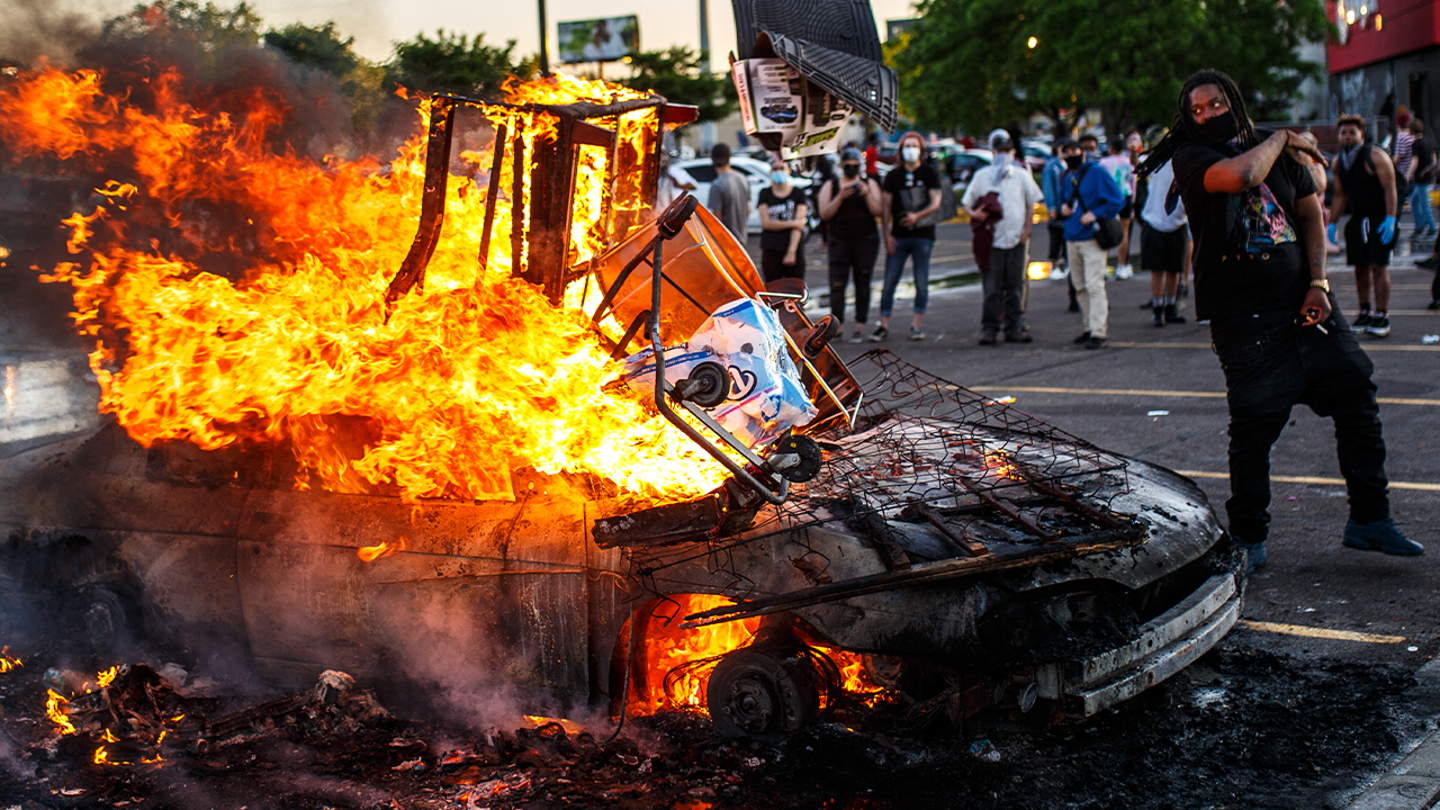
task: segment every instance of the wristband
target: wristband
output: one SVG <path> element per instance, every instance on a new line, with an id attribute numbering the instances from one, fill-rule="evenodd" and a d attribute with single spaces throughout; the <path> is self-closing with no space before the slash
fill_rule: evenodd
<path id="1" fill-rule="evenodd" d="M 1310 282 L 1310 287 L 1320 289 L 1326 293 L 1330 293 L 1330 287 L 1327 278 L 1321 278 L 1319 279 L 1312 279 Z"/>

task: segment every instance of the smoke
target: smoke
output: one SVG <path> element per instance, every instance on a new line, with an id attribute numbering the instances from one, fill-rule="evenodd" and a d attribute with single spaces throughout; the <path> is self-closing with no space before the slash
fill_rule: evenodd
<path id="1" fill-rule="evenodd" d="M 77 52 L 95 40 L 103 20 L 121 12 L 131 4 L 118 0 L 0 0 L 0 19 L 5 19 L 5 25 L 0 27 L 0 59 L 29 66 L 42 57 L 58 64 L 70 64 L 74 62 Z"/>

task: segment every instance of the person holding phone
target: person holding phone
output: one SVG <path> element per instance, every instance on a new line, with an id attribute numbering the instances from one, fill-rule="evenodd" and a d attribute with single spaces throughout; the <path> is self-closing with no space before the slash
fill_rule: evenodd
<path id="1" fill-rule="evenodd" d="M 818 200 L 819 216 L 827 225 L 831 314 L 844 324 L 846 291 L 853 278 L 855 325 L 848 339 L 852 343 L 861 343 L 869 313 L 872 275 L 881 243 L 876 219 L 882 214 L 883 193 L 877 180 L 863 175 L 863 154 L 853 146 L 842 151 L 840 158 L 841 176 L 831 178 L 822 185 Z"/>

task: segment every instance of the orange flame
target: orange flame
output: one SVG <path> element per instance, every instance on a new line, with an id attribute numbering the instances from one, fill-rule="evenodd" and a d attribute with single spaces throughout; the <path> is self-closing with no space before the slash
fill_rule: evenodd
<path id="1" fill-rule="evenodd" d="M 8 646 L 0 647 L 0 674 L 4 674 L 23 667 L 23 663 L 21 659 L 10 654 Z"/>
<path id="2" fill-rule="evenodd" d="M 1016 481 L 1024 481 L 1025 479 L 1021 471 L 1015 465 L 1008 455 L 1000 451 L 993 451 L 985 454 L 984 461 L 987 470 L 993 471 L 996 476 Z"/>
<path id="3" fill-rule="evenodd" d="M 68 716 L 68 709 L 69 701 L 53 689 L 49 689 L 46 707 L 46 713 L 49 719 L 55 724 L 62 735 L 74 734 L 77 730 Z"/>
<path id="4" fill-rule="evenodd" d="M 406 538 L 402 536 L 394 544 L 384 541 L 377 545 L 373 546 L 360 547 L 357 551 L 357 555 L 363 562 L 372 562 L 377 559 L 388 556 L 406 548 Z"/>
<path id="5" fill-rule="evenodd" d="M 68 218 L 76 261 L 60 264 L 44 279 L 73 285 L 76 327 L 96 344 L 89 360 L 102 390 L 101 405 L 142 445 L 180 439 L 211 450 L 242 442 L 289 442 L 301 466 L 295 486 L 352 492 L 392 489 L 405 497 L 511 498 L 511 470 L 529 467 L 542 473 L 591 475 L 610 480 L 634 501 L 661 502 L 708 492 L 723 480 L 723 470 L 670 425 L 630 395 L 604 389 L 620 373 L 579 309 L 579 285 L 559 308 L 511 274 L 510 235 L 510 206 L 497 204 L 490 254 L 477 262 L 486 190 L 469 178 L 452 177 L 445 203 L 447 219 L 423 286 L 399 300 L 387 322 L 381 300 L 413 239 L 424 177 L 424 139 L 417 135 L 385 167 L 373 158 L 315 163 L 265 145 L 289 111 L 257 89 L 243 110 L 209 110 L 172 68 L 161 71 L 148 86 L 155 102 L 145 108 L 104 94 L 96 72 L 65 73 L 47 66 L 0 87 L 1 137 L 18 157 L 46 156 L 88 165 L 126 164 L 132 185 L 108 184 L 100 209 Z M 572 265 L 603 249 L 603 203 L 621 212 L 645 209 L 638 171 L 604 182 L 609 155 L 601 148 L 585 147 L 574 201 Z M 608 102 L 641 95 L 625 88 L 560 75 L 549 81 L 507 84 L 508 100 L 518 103 Z M 496 107 L 485 109 L 491 122 L 522 123 L 527 161 L 539 141 L 555 137 L 553 117 Z M 654 109 L 622 115 L 615 124 L 622 147 L 634 150 L 641 133 L 656 126 Z M 192 211 L 244 211 L 243 219 L 223 226 Z M 499 168 L 506 195 L 514 188 L 512 161 Z M 216 261 L 232 269 L 225 278 L 205 270 Z M 422 134 L 430 105 L 419 104 Z M 521 197 L 531 193 L 526 170 Z"/>

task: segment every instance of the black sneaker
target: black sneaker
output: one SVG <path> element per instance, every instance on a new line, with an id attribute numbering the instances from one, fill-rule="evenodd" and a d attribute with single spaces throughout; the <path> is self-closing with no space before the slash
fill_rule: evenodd
<path id="1" fill-rule="evenodd" d="M 981 345 L 995 345 L 997 342 L 997 332 L 983 332 L 978 342 Z"/>
<path id="2" fill-rule="evenodd" d="M 925 334 L 921 328 L 917 327 L 911 327 L 910 329 L 908 338 L 912 341 L 923 341 L 925 338 Z"/>
<path id="3" fill-rule="evenodd" d="M 1159 328 L 1164 327 L 1165 323 L 1164 311 L 1164 307 L 1155 307 L 1153 310 L 1153 316 L 1152 321 L 1154 327 Z"/>
<path id="4" fill-rule="evenodd" d="M 1348 521 L 1343 534 L 1342 546 L 1360 550 L 1375 551 L 1397 556 L 1420 556 L 1424 554 L 1424 546 L 1409 539 L 1400 531 L 1390 517 L 1380 521 L 1362 524 L 1352 520 Z"/>
<path id="5" fill-rule="evenodd" d="M 1077 345 L 1082 345 L 1088 342 L 1091 338 L 1091 332 L 1087 331 L 1075 338 L 1072 342 Z"/>
<path id="6" fill-rule="evenodd" d="M 1366 332 L 1376 337 L 1386 337 L 1390 332 L 1390 322 L 1388 316 L 1384 315 L 1373 316 L 1364 328 Z"/>
<path id="7" fill-rule="evenodd" d="M 888 337 L 888 329 L 884 326 L 880 326 L 867 338 L 871 342 L 884 342 Z"/>
<path id="8" fill-rule="evenodd" d="M 1372 323 L 1373 317 L 1371 313 L 1367 311 L 1361 311 L 1354 319 L 1351 324 L 1353 331 L 1360 332 L 1367 331 L 1367 327 Z"/>
<path id="9" fill-rule="evenodd" d="M 1175 304 L 1167 305 L 1163 308 L 1163 316 L 1166 323 L 1175 323 L 1182 324 L 1187 322 L 1186 318 L 1178 314 L 1178 309 Z"/>
<path id="10" fill-rule="evenodd" d="M 1107 339 L 1102 337 L 1091 337 L 1084 343 L 1084 348 L 1088 350 L 1093 350 L 1100 349 L 1106 346 L 1107 342 Z"/>

